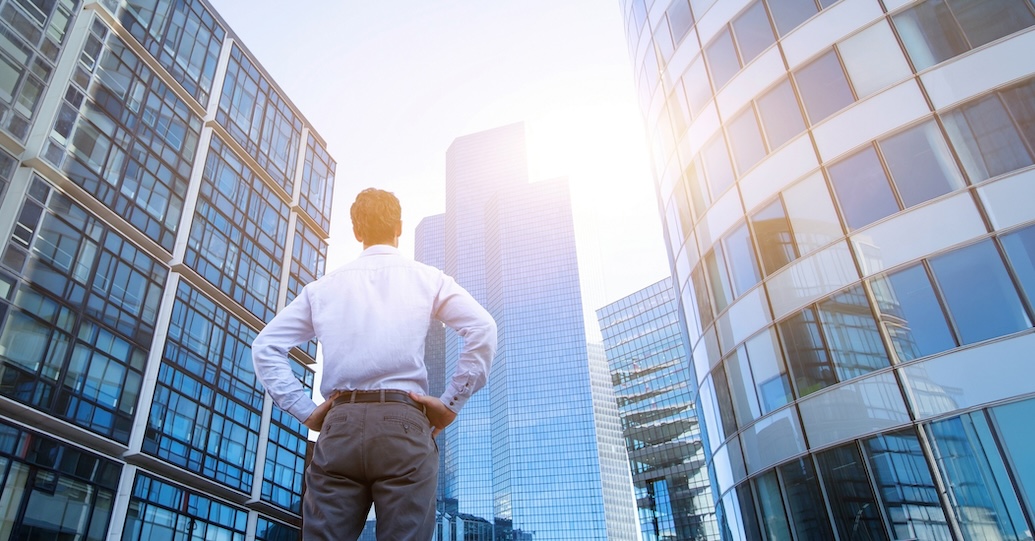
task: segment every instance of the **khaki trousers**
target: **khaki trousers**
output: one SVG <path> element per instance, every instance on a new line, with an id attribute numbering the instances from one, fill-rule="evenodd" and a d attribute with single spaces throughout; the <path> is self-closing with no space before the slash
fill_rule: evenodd
<path id="1" fill-rule="evenodd" d="M 312 461 L 306 471 L 306 490 L 303 501 L 303 541 L 355 541 L 362 531 L 371 505 L 375 508 L 377 522 L 376 531 L 378 541 L 430 541 L 435 525 L 435 502 L 439 463 L 437 446 L 431 435 L 432 429 L 429 421 L 421 410 L 403 403 L 386 402 L 382 403 L 346 403 L 335 405 L 328 413 L 316 444 Z"/>

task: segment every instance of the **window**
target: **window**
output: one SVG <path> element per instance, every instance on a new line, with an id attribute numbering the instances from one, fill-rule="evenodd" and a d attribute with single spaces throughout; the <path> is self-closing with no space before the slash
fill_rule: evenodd
<path id="1" fill-rule="evenodd" d="M 959 156 L 967 174 L 974 183 L 1034 164 L 1033 151 L 1035 147 L 1035 108 L 1032 104 L 1035 97 L 1035 79 L 1030 79 L 1011 88 L 981 97 L 943 114 L 946 128 L 951 142 Z"/>
<path id="2" fill-rule="evenodd" d="M 815 0 L 767 0 L 771 12 L 779 34 L 782 37 L 797 27 L 809 18 L 818 13 L 819 9 L 816 4 Z"/>
<path id="3" fill-rule="evenodd" d="M 702 159 L 708 182 L 713 199 L 718 199 L 733 183 L 735 178 L 724 139 L 720 133 L 706 143 L 700 154 Z"/>
<path id="4" fill-rule="evenodd" d="M 854 96 L 835 50 L 831 50 L 794 72 L 794 77 L 806 109 L 811 124 L 816 124 L 855 101 Z"/>
<path id="5" fill-rule="evenodd" d="M 789 80 L 785 79 L 757 99 L 757 105 L 762 124 L 770 149 L 778 148 L 798 134 L 805 130 L 805 126 L 800 109 Z"/>
<path id="6" fill-rule="evenodd" d="M 753 482 L 758 498 L 759 509 L 762 519 L 762 524 L 765 530 L 766 538 L 775 541 L 792 541 L 791 535 L 781 496 L 779 484 L 774 470 L 755 478 Z"/>
<path id="7" fill-rule="evenodd" d="M 936 541 L 948 541 L 952 539 L 945 514 L 939 502 L 938 490 L 915 433 L 910 430 L 874 436 L 862 442 L 875 483 L 893 530 L 895 539 L 907 539 L 911 537 Z"/>
<path id="8" fill-rule="evenodd" d="M 1027 526 L 1017 497 L 984 412 L 979 411 L 931 424 L 927 428 L 938 467 L 961 529 L 965 539 L 980 539 L 992 535 L 1004 539 L 1025 539 Z"/>
<path id="9" fill-rule="evenodd" d="M 876 151 L 871 145 L 864 149 L 828 167 L 829 172 L 837 199 L 840 204 L 846 223 L 850 229 L 857 229 L 896 212 L 899 208 L 888 182 Z"/>
<path id="10" fill-rule="evenodd" d="M 889 365 L 889 361 L 865 294 L 861 286 L 855 286 L 803 310 L 778 324 L 786 358 L 790 364 L 798 394 L 802 397 L 838 382 L 861 376 Z"/>
<path id="11" fill-rule="evenodd" d="M 1035 226 L 1031 226 L 1002 237 L 1002 243 L 1010 264 L 1021 285 L 1030 306 L 1035 306 Z"/>
<path id="12" fill-rule="evenodd" d="M 766 274 L 771 274 L 798 257 L 790 226 L 782 200 L 777 199 L 751 216 L 751 223 L 757 237 Z"/>
<path id="13" fill-rule="evenodd" d="M 737 171 L 742 175 L 765 156 L 766 152 L 758 122 L 753 110 L 750 106 L 731 119 L 727 125 L 727 131 L 733 151 L 733 155 Z"/>
<path id="14" fill-rule="evenodd" d="M 962 0 L 928 0 L 894 16 L 893 21 L 917 70 L 921 70 L 1035 24 L 1035 17 L 1029 3 L 1012 0 L 984 0 L 977 2 Z"/>
<path id="15" fill-rule="evenodd" d="M 687 34 L 695 21 L 689 4 L 687 0 L 674 0 L 666 12 L 672 35 L 674 42 L 678 46 Z"/>
<path id="16" fill-rule="evenodd" d="M 831 506 L 835 524 L 842 539 L 854 539 L 887 540 L 874 495 L 869 482 L 864 464 L 855 443 L 846 445 L 818 453 L 816 458 L 826 491 L 827 499 Z"/>
<path id="17" fill-rule="evenodd" d="M 707 253 L 704 258 L 704 263 L 707 269 L 711 293 L 715 301 L 717 311 L 722 312 L 733 301 L 733 293 L 726 270 L 725 258 L 721 244 L 716 244 L 713 250 Z"/>
<path id="18" fill-rule="evenodd" d="M 705 47 L 704 54 L 707 60 L 710 74 L 716 90 L 723 87 L 739 70 L 741 65 L 733 41 L 731 32 L 727 26 Z"/>
<path id="19" fill-rule="evenodd" d="M 931 268 L 948 307 L 963 344 L 968 344 L 1018 331 L 1030 327 L 1031 323 L 1021 303 L 1016 290 L 992 241 L 983 241 L 931 259 Z"/>
<path id="20" fill-rule="evenodd" d="M 1004 453 L 1015 475 L 1018 487 L 1023 496 L 1022 501 L 1028 501 L 1029 512 L 1035 513 L 1035 463 L 1030 458 L 1031 451 L 1035 446 L 1035 436 L 1030 429 L 1031 421 L 1035 416 L 1035 400 L 1027 400 L 993 408 L 991 410 L 1002 444 Z"/>
<path id="21" fill-rule="evenodd" d="M 702 56 L 698 56 L 694 61 L 690 63 L 682 79 L 692 116 L 698 115 L 704 108 L 707 103 L 712 99 L 713 95 L 704 61 Z"/>
<path id="22" fill-rule="evenodd" d="M 879 154 L 871 145 L 829 166 L 828 170 L 847 224 L 852 229 L 858 229 L 901 210 L 962 188 L 964 184 L 943 138 L 935 123 L 929 121 L 878 141 Z"/>
<path id="23" fill-rule="evenodd" d="M 323 146 L 318 142 L 314 136 L 308 133 L 306 152 L 301 181 L 301 197 L 298 205 L 322 227 L 324 231 L 329 231 L 334 179 L 336 164 Z"/>
<path id="24" fill-rule="evenodd" d="M 782 479 L 792 525 L 799 540 L 818 541 L 834 539 L 824 501 L 811 458 L 806 456 L 780 466 L 778 470 Z"/>
<path id="25" fill-rule="evenodd" d="M 753 246 L 747 224 L 745 223 L 737 227 L 723 239 L 732 278 L 734 294 L 737 298 L 758 283 L 760 279 Z"/>
<path id="26" fill-rule="evenodd" d="M 776 41 L 763 4 L 758 0 L 733 19 L 731 25 L 724 28 L 705 48 L 705 54 L 716 90 L 722 87 L 737 74 L 742 67 L 748 64 Z"/>
<path id="27" fill-rule="evenodd" d="M 856 94 L 862 98 L 912 75 L 912 71 L 905 59 L 893 33 L 885 20 L 881 19 L 879 23 L 871 26 L 838 44 L 837 49 L 840 54 Z"/>
<path id="28" fill-rule="evenodd" d="M 873 279 L 871 284 L 884 327 L 887 331 L 898 359 L 903 362 L 947 350 L 958 346 L 950 329 L 941 304 L 933 288 L 924 265 L 919 264 L 893 273 Z"/>

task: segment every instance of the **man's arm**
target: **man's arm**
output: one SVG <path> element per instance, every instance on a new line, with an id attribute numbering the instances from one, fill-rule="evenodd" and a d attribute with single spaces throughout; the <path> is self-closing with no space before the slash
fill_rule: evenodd
<path id="1" fill-rule="evenodd" d="M 497 325 L 489 313 L 465 289 L 460 286 L 449 276 L 443 275 L 443 283 L 436 304 L 435 317 L 458 333 L 464 340 L 463 349 L 460 353 L 456 369 L 443 394 L 439 399 L 445 408 L 455 416 L 471 396 L 485 385 L 497 345 Z"/>
<path id="2" fill-rule="evenodd" d="M 303 291 L 286 307 L 271 320 L 255 339 L 252 345 L 252 356 L 255 373 L 277 405 L 308 426 L 307 421 L 318 407 L 308 395 L 292 371 L 288 354 L 290 349 L 315 337 L 307 291 Z"/>

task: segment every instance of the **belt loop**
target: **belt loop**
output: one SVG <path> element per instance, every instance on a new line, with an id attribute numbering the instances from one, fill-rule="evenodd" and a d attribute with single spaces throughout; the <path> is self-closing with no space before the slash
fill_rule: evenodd
<path id="1" fill-rule="evenodd" d="M 350 403 L 354 404 L 356 399 L 356 392 L 354 389 L 350 394 Z"/>
<path id="2" fill-rule="evenodd" d="M 380 403 L 385 403 L 385 388 L 384 390 L 383 388 L 379 390 L 380 399 Z"/>

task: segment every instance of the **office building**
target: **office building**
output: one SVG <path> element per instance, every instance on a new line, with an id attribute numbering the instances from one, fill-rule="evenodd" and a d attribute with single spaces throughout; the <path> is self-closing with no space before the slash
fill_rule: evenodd
<path id="1" fill-rule="evenodd" d="M 0 234 L 0 467 L 2 487 L 0 536 L 21 539 L 146 539 L 182 536 L 205 539 L 297 539 L 307 430 L 273 405 L 253 375 L 249 344 L 263 324 L 324 270 L 335 164 L 318 134 L 204 0 L 137 1 L 5 0 L 0 1 Z M 314 343 L 292 352 L 298 378 L 311 390 Z"/>
<path id="2" fill-rule="evenodd" d="M 643 541 L 718 541 L 719 537 L 700 427 L 695 406 L 696 386 L 686 365 L 687 353 L 686 341 L 679 322 L 677 297 L 670 279 L 664 279 L 600 309 L 597 313 L 628 452 L 639 514 L 639 524 Z"/>
<path id="3" fill-rule="evenodd" d="M 649 136 L 672 268 L 691 351 L 691 360 L 723 536 L 727 539 L 1031 539 L 1035 523 L 1035 468 L 1030 425 L 1035 410 L 1032 353 L 1035 342 L 1035 142 L 1035 5 L 1029 0 L 794 0 L 621 0 L 635 78 Z"/>
<path id="4" fill-rule="evenodd" d="M 442 220 L 444 233 L 444 268 L 495 316 L 499 329 L 499 345 L 488 386 L 468 401 L 461 415 L 444 433 L 445 458 L 440 540 L 485 536 L 489 525 L 496 539 L 636 539 L 632 491 L 625 459 L 619 453 L 616 411 L 608 421 L 594 411 L 602 396 L 594 392 L 584 326 L 569 190 L 565 179 L 528 183 L 523 124 L 515 124 L 457 138 L 447 152 L 446 214 L 424 220 L 418 234 L 427 238 L 435 228 L 429 220 Z M 454 373 L 461 339 L 449 329 L 445 330 L 445 374 Z M 422 252 L 431 254 L 426 238 L 417 240 Z"/>

